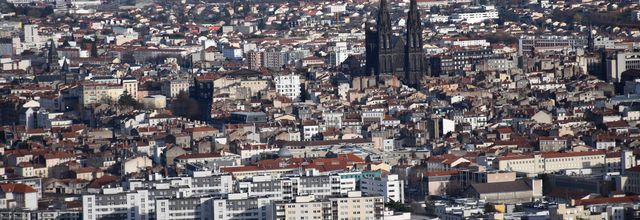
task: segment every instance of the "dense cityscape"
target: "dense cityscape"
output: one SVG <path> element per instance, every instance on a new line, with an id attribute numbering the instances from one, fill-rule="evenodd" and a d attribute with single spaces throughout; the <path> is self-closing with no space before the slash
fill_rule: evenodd
<path id="1" fill-rule="evenodd" d="M 295 1 L 273 0 L 230 1 L 214 0 L 0 0 L 0 219 L 49 220 L 157 220 L 168 219 L 233 220 L 291 220 L 300 219 L 347 220 L 570 219 L 609 220 L 640 219 L 640 1 L 547 0 L 393 0 Z"/>

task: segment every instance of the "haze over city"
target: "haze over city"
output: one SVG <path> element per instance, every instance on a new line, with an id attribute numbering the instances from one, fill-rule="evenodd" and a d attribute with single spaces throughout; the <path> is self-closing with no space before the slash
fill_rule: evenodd
<path id="1" fill-rule="evenodd" d="M 0 219 L 47 220 L 308 220 L 456 220 L 461 219 L 532 220 L 625 220 L 640 219 L 640 1 L 612 0 L 525 0 L 319 0 L 295 1 L 273 0 L 232 1 L 214 0 L 0 0 Z"/>

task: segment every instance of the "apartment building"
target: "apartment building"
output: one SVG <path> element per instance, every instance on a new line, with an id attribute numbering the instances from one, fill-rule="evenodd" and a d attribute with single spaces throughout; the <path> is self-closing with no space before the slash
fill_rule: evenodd
<path id="1" fill-rule="evenodd" d="M 301 85 L 300 76 L 293 73 L 286 74 L 278 75 L 274 76 L 274 80 L 276 88 L 276 92 L 281 95 L 289 98 L 295 101 L 299 100 L 301 92 Z"/>
<path id="2" fill-rule="evenodd" d="M 377 195 L 383 196 L 385 203 L 392 201 L 400 202 L 404 202 L 404 182 L 399 179 L 397 173 L 392 175 L 388 175 L 381 177 L 367 178 L 363 178 L 360 182 L 360 189 L 363 194 L 372 196 Z"/>
<path id="3" fill-rule="evenodd" d="M 451 15 L 451 20 L 454 21 L 464 21 L 468 23 L 479 23 L 488 20 L 498 19 L 499 18 L 499 14 L 497 10 L 490 10 L 486 11 L 478 12 L 456 13 Z"/>
<path id="4" fill-rule="evenodd" d="M 25 210 L 0 210 L 0 219 L 25 220 L 39 219 L 44 220 L 76 220 L 82 218 L 82 210 L 69 210 L 52 209 L 48 210 L 37 210 L 33 211 Z"/>
<path id="5" fill-rule="evenodd" d="M 272 145 L 261 143 L 248 143 L 241 146 L 237 146 L 232 149 L 232 153 L 239 155 L 242 161 L 242 164 L 249 164 L 257 161 L 261 159 L 264 155 L 277 153 L 280 149 Z"/>
<path id="6" fill-rule="evenodd" d="M 267 68 L 274 69 L 278 70 L 282 68 L 282 66 L 288 63 L 289 58 L 287 52 L 271 51 L 261 52 L 262 67 L 263 66 Z M 253 59 L 257 59 L 257 56 L 256 58 Z M 256 66 L 257 64 L 253 65 Z"/>
<path id="7" fill-rule="evenodd" d="M 233 192 L 234 183 L 232 175 L 226 174 L 210 174 L 210 171 L 194 171 L 191 176 L 185 176 L 169 178 L 164 178 L 153 180 L 130 179 L 125 182 L 124 189 L 128 191 L 133 191 L 141 189 L 152 189 L 159 188 L 178 187 L 185 188 L 189 195 L 199 196 L 206 195 L 220 195 Z"/>
<path id="8" fill-rule="evenodd" d="M 582 47 L 587 45 L 587 39 L 579 37 L 563 36 L 526 36 L 519 39 L 518 51 L 518 55 L 522 56 L 524 54 L 532 53 L 534 49 L 544 48 L 575 48 Z"/>
<path id="9" fill-rule="evenodd" d="M 321 200 L 310 196 L 297 197 L 293 202 L 277 202 L 272 205 L 272 212 L 277 220 L 296 219 L 383 219 L 384 199 L 380 196 L 363 196 L 361 191 L 351 191 L 346 196 L 326 198 Z"/>
<path id="10" fill-rule="evenodd" d="M 264 220 L 269 219 L 269 216 L 272 216 L 272 211 L 269 207 L 271 203 L 277 200 L 276 198 L 266 197 L 251 197 L 244 193 L 231 193 L 233 194 L 228 194 L 226 198 L 218 199 L 213 199 L 211 203 L 213 204 L 212 213 L 213 211 L 213 220 L 256 220 L 254 219 Z"/>
<path id="11" fill-rule="evenodd" d="M 640 52 L 617 52 L 607 60 L 606 64 L 607 78 L 608 82 L 622 82 L 625 80 L 622 74 L 624 72 L 631 69 L 640 69 Z"/>
<path id="12" fill-rule="evenodd" d="M 640 166 L 636 166 L 626 170 L 625 173 L 626 175 L 623 177 L 621 177 L 621 183 L 619 187 L 622 190 L 626 193 L 640 194 Z"/>
<path id="13" fill-rule="evenodd" d="M 135 99 L 138 99 L 138 82 L 136 78 L 132 77 L 126 77 L 122 79 L 121 83 L 124 90 L 125 91 L 132 97 Z"/>
<path id="14" fill-rule="evenodd" d="M 124 187 L 102 189 L 99 194 L 90 194 L 82 196 L 84 219 L 99 219 L 110 218 L 138 220 L 145 219 L 210 219 L 213 199 L 219 198 L 233 191 L 233 181 L 230 175 L 206 175 L 203 171 L 190 177 L 161 178 L 154 180 L 128 180 L 124 183 Z"/>
<path id="15" fill-rule="evenodd" d="M 168 98 L 175 98 L 180 92 L 184 92 L 188 93 L 190 84 L 188 80 L 180 79 L 176 80 L 173 80 L 165 81 L 161 87 L 162 94 Z"/>
<path id="16" fill-rule="evenodd" d="M 328 175 L 306 176 L 294 176 L 278 178 L 267 175 L 256 175 L 249 179 L 238 181 L 235 185 L 236 192 L 245 193 L 251 197 L 270 197 L 277 198 L 281 200 L 291 200 L 298 196 L 311 195 L 318 197 L 325 197 L 346 195 L 348 192 L 356 190 L 359 182 L 365 179 L 355 177 L 363 174 L 352 172 L 346 173 Z M 392 193 L 399 191 L 396 189 L 390 189 Z M 375 195 L 384 195 L 384 193 L 379 193 L 376 191 Z M 391 184 L 392 187 L 396 187 L 400 184 Z M 374 179 L 375 175 L 367 178 Z"/>
<path id="17" fill-rule="evenodd" d="M 331 204 L 322 201 L 316 200 L 313 195 L 308 195 L 306 196 L 300 196 L 295 198 L 293 202 L 281 202 L 273 204 L 271 208 L 273 209 L 272 212 L 275 213 L 274 219 L 278 220 L 299 219 L 330 219 L 331 213 L 327 210 L 331 210 Z"/>
<path id="18" fill-rule="evenodd" d="M 568 141 L 566 138 L 558 137 L 540 137 L 539 140 L 539 150 L 543 152 L 554 152 L 566 149 L 568 146 Z"/>
<path id="19" fill-rule="evenodd" d="M 192 198 L 164 198 L 155 200 L 155 207 L 156 212 L 155 217 L 156 220 L 164 220 L 187 219 L 202 219 L 200 220 L 210 219 L 214 214 L 212 207 L 212 198 L 208 197 L 196 197 Z"/>
<path id="20" fill-rule="evenodd" d="M 211 106 L 213 102 L 215 82 L 218 78 L 218 77 L 208 74 L 198 76 L 194 78 L 194 84 L 192 94 L 190 91 L 190 96 L 199 102 L 200 111 L 202 120 L 207 120 L 211 118 Z"/>
<path id="21" fill-rule="evenodd" d="M 250 77 L 248 78 L 242 79 L 240 82 L 240 87 L 248 89 L 252 96 L 257 94 L 259 92 L 268 89 L 269 85 L 269 81 L 260 78 L 254 77 Z"/>
<path id="22" fill-rule="evenodd" d="M 263 65 L 263 59 L 262 52 L 254 51 L 249 51 L 248 53 L 247 51 L 247 56 L 248 68 L 252 70 L 259 70 Z"/>
<path id="23" fill-rule="evenodd" d="M 105 101 L 117 101 L 124 91 L 122 85 L 114 84 L 102 84 L 90 83 L 86 83 L 80 86 L 81 103 L 85 106 L 98 103 L 105 103 Z"/>
<path id="24" fill-rule="evenodd" d="M 316 121 L 306 120 L 301 123 L 301 130 L 303 134 L 302 135 L 304 141 L 310 141 L 314 139 L 320 132 L 320 126 Z"/>
<path id="25" fill-rule="evenodd" d="M 86 195 L 82 196 L 83 211 L 84 213 L 83 219 L 88 220 L 111 218 L 114 219 L 125 219 L 129 220 L 140 219 L 149 219 L 150 215 L 154 215 L 155 211 L 155 201 L 148 196 L 153 195 L 160 195 L 165 192 L 168 195 L 173 195 L 178 194 L 177 189 L 164 190 L 151 190 L 156 193 L 152 193 L 148 190 L 138 190 L 140 191 L 126 193 L 121 191 L 117 193 L 109 193 Z M 133 210 L 132 207 L 136 207 Z"/>
<path id="26" fill-rule="evenodd" d="M 284 199 L 282 181 L 277 180 L 271 176 L 265 175 L 263 176 L 253 176 L 250 180 L 238 181 L 235 185 L 236 192 L 245 193 L 249 196 L 258 197 L 270 197 L 280 199 Z"/>
<path id="27" fill-rule="evenodd" d="M 170 188 L 166 189 L 141 190 L 130 192 L 121 192 L 87 195 L 83 195 L 83 219 L 118 219 L 137 220 L 160 219 L 209 219 L 212 215 L 211 203 L 212 197 L 179 197 L 188 193 L 184 188 Z"/>

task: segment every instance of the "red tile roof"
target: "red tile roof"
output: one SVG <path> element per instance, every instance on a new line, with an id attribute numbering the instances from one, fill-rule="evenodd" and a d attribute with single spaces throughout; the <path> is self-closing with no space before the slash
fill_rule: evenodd
<path id="1" fill-rule="evenodd" d="M 218 157 L 222 156 L 218 153 L 192 153 L 190 154 L 184 154 L 177 157 L 175 158 L 178 159 L 187 159 L 204 158 L 211 158 Z"/>
<path id="2" fill-rule="evenodd" d="M 604 155 L 605 153 L 605 151 L 599 150 L 598 151 L 594 151 L 576 152 L 563 152 L 565 153 L 552 152 L 542 153 L 542 156 L 545 158 L 552 158 L 569 157 L 588 156 L 600 155 Z"/>
<path id="3" fill-rule="evenodd" d="M 105 175 L 97 179 L 95 179 L 90 183 L 88 187 L 91 188 L 100 188 L 105 185 L 116 182 L 119 180 L 119 177 L 115 176 L 107 175 Z"/>
<path id="4" fill-rule="evenodd" d="M 460 172 L 457 170 L 449 170 L 447 171 L 432 171 L 426 172 L 425 171 L 424 176 L 449 176 L 458 174 Z"/>
<path id="5" fill-rule="evenodd" d="M 633 172 L 640 172 L 640 165 L 633 167 L 626 170 L 626 171 Z"/>
<path id="6" fill-rule="evenodd" d="M 576 205 L 591 205 L 598 204 L 627 203 L 632 203 L 640 200 L 639 196 L 624 196 L 626 197 L 601 198 L 585 199 L 576 201 Z"/>
<path id="7" fill-rule="evenodd" d="M 0 188 L 1 188 L 3 192 L 8 193 L 14 193 L 12 192 L 19 193 L 33 193 L 37 192 L 36 190 L 29 186 L 24 184 L 18 183 L 15 184 L 11 183 L 6 183 L 4 184 L 0 184 Z"/>

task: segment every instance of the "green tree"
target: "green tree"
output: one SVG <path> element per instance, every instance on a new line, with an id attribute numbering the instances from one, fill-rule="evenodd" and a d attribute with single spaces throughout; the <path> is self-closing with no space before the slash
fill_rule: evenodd
<path id="1" fill-rule="evenodd" d="M 120 106 L 125 106 L 130 107 L 134 109 L 140 109 L 142 106 L 142 104 L 140 103 L 135 99 L 126 91 L 124 91 L 124 93 L 119 97 L 118 102 L 117 104 Z"/>
<path id="2" fill-rule="evenodd" d="M 573 16 L 573 20 L 574 24 L 578 25 L 581 24 L 582 24 L 583 20 L 583 16 L 581 14 L 577 13 Z"/>
<path id="3" fill-rule="evenodd" d="M 428 198 L 425 203 L 425 210 L 427 214 L 428 215 L 435 216 L 435 201 L 429 198 Z"/>
<path id="4" fill-rule="evenodd" d="M 91 57 L 98 57 L 97 40 L 97 38 L 93 40 L 91 46 Z"/>
<path id="5" fill-rule="evenodd" d="M 405 204 L 398 201 L 395 201 L 392 199 L 391 198 L 389 202 L 385 204 L 385 206 L 397 212 L 411 212 L 413 211 L 411 207 Z"/>
<path id="6" fill-rule="evenodd" d="M 172 112 L 177 116 L 189 118 L 196 118 L 198 117 L 200 112 L 199 107 L 199 103 L 188 95 L 185 91 L 181 91 L 177 96 L 172 103 L 171 108 Z"/>

